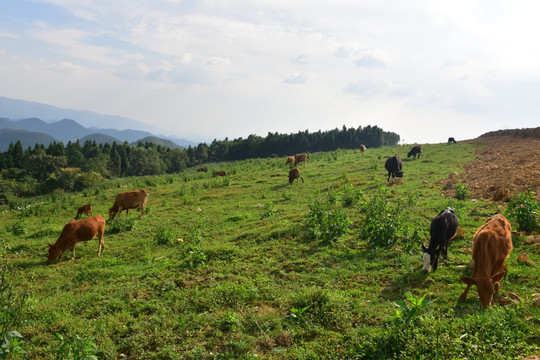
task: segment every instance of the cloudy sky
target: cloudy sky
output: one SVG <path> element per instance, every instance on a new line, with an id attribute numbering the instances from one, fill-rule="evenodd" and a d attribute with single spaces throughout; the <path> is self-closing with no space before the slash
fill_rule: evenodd
<path id="1" fill-rule="evenodd" d="M 443 143 L 450 135 L 458 139 L 471 139 L 491 130 L 540 126 L 540 48 L 538 44 L 540 1 L 457 0 L 451 1 L 281 0 L 1 0 L 0 5 L 0 96 L 38 102 L 61 107 L 123 116 L 155 126 L 156 131 L 185 138 L 204 140 L 244 137 L 253 134 L 265 136 L 270 132 L 287 133 L 373 125 L 398 133 L 405 143 Z"/>

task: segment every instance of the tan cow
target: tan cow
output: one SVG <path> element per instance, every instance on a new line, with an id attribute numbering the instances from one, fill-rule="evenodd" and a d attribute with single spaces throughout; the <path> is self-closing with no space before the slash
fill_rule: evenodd
<path id="1" fill-rule="evenodd" d="M 298 168 L 291 168 L 289 172 L 289 183 L 291 186 L 296 178 L 298 184 L 298 178 L 300 178 L 304 184 L 304 181 L 302 177 L 300 176 L 300 172 Z"/>
<path id="2" fill-rule="evenodd" d="M 135 190 L 137 191 L 126 192 L 118 194 L 115 201 L 114 205 L 109 210 L 109 220 L 113 220 L 117 214 L 119 214 L 122 210 L 126 210 L 126 217 L 128 217 L 129 209 L 133 209 L 140 208 L 141 212 L 140 218 L 145 213 L 147 200 L 148 196 L 148 191 L 144 190 Z"/>
<path id="3" fill-rule="evenodd" d="M 462 276 L 461 280 L 467 285 L 464 291 L 458 299 L 461 302 L 465 300 L 469 290 L 472 285 L 476 285 L 482 307 L 491 307 L 493 296 L 500 288 L 500 282 L 506 273 L 507 269 L 506 261 L 512 249 L 511 231 L 511 227 L 506 218 L 502 215 L 498 214 L 488 219 L 477 231 L 474 237 L 472 260 L 473 265 L 472 276 Z"/>
<path id="4" fill-rule="evenodd" d="M 360 150 L 361 152 L 365 152 L 366 148 L 364 144 L 361 144 L 360 146 Z"/>
<path id="5" fill-rule="evenodd" d="M 62 259 L 64 252 L 68 249 L 72 248 L 72 261 L 75 257 L 75 251 L 76 243 L 80 241 L 88 241 L 92 239 L 97 235 L 99 240 L 98 251 L 98 255 L 99 257 L 104 246 L 103 236 L 105 227 L 105 220 L 100 214 L 89 218 L 78 220 L 73 220 L 66 224 L 55 244 L 48 244 L 49 248 L 49 251 L 47 263 L 50 264 L 58 258 Z"/>
<path id="6" fill-rule="evenodd" d="M 92 207 L 89 203 L 78 208 L 75 220 L 78 220 L 80 215 L 82 214 L 86 214 L 90 217 L 92 217 Z"/>
<path id="7" fill-rule="evenodd" d="M 303 153 L 299 154 L 295 154 L 295 159 L 294 164 L 295 168 L 300 162 L 303 162 L 305 167 L 307 160 L 307 153 Z"/>
<path id="8" fill-rule="evenodd" d="M 295 157 L 293 156 L 289 156 L 286 161 L 286 165 L 285 163 L 286 166 L 290 164 L 294 163 L 295 159 Z"/>

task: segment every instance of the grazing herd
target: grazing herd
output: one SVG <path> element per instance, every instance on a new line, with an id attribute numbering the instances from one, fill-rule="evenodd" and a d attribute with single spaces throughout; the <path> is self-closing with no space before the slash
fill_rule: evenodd
<path id="1" fill-rule="evenodd" d="M 464 302 L 472 285 L 476 285 L 482 307 L 490 307 L 494 297 L 500 287 L 500 282 L 505 275 L 507 270 L 506 261 L 512 249 L 511 230 L 510 224 L 503 215 L 498 214 L 490 218 L 479 228 L 474 236 L 472 256 L 472 276 L 461 276 L 461 280 L 467 286 L 457 301 Z M 78 208 L 75 219 L 66 224 L 55 244 L 48 244 L 49 248 L 47 263 L 51 264 L 58 258 L 62 259 L 64 253 L 67 249 L 72 249 L 72 259 L 75 259 L 75 249 L 77 242 L 91 240 L 97 236 L 99 241 L 98 250 L 99 257 L 104 246 L 103 236 L 105 228 L 105 219 L 100 215 L 92 216 L 92 206 L 88 204 Z M 442 254 L 442 261 L 447 259 L 450 240 L 456 235 L 458 228 L 458 219 L 453 208 L 447 207 L 432 219 L 430 227 L 430 239 L 428 247 L 422 244 L 422 252 L 423 272 L 437 271 L 439 258 Z M 140 218 L 145 213 L 148 196 L 148 190 L 137 190 L 118 194 L 113 205 L 109 210 L 109 221 L 113 220 L 124 209 L 127 217 L 130 209 L 140 208 L 141 212 Z M 307 153 L 301 153 L 287 158 L 285 166 L 293 163 L 294 167 L 289 170 L 289 184 L 293 186 L 294 180 L 298 183 L 300 179 L 304 182 L 297 165 L 302 162 L 306 167 Z M 403 177 L 402 162 L 398 155 L 388 157 L 385 163 L 385 167 L 388 172 L 388 179 L 396 177 Z M 419 158 L 423 148 L 419 145 L 412 148 L 407 157 Z M 225 172 L 216 171 L 217 176 L 226 176 Z M 455 143 L 454 138 L 449 138 L 448 143 Z M 363 144 L 360 149 L 363 153 L 366 149 Z M 84 214 L 89 217 L 78 220 Z"/>

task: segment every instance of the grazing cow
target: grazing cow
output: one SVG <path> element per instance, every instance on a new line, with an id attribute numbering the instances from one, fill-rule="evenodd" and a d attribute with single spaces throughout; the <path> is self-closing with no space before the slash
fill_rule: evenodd
<path id="1" fill-rule="evenodd" d="M 227 176 L 226 172 L 224 171 L 216 171 L 215 174 L 217 176 Z"/>
<path id="2" fill-rule="evenodd" d="M 421 145 L 416 145 L 418 146 L 415 146 L 408 152 L 407 157 L 408 158 L 411 156 L 413 156 L 413 159 L 419 158 L 422 152 L 422 150 Z"/>
<path id="3" fill-rule="evenodd" d="M 300 176 L 300 172 L 298 168 L 291 168 L 289 172 L 289 183 L 291 186 L 296 178 L 298 184 L 298 178 L 300 178 L 304 184 L 304 181 L 302 177 Z"/>
<path id="4" fill-rule="evenodd" d="M 49 251 L 47 263 L 50 264 L 58 258 L 62 259 L 64 252 L 68 249 L 72 248 L 72 261 L 75 257 L 75 251 L 76 243 L 80 241 L 88 241 L 92 239 L 97 235 L 99 240 L 98 251 L 98 255 L 99 257 L 104 246 L 103 236 L 105 227 L 105 220 L 100 214 L 89 218 L 78 220 L 73 220 L 66 224 L 55 244 L 48 244 L 49 248 Z"/>
<path id="5" fill-rule="evenodd" d="M 206 172 L 206 169 L 202 167 L 199 168 L 195 171 L 200 172 Z"/>
<path id="6" fill-rule="evenodd" d="M 295 159 L 294 164 L 295 168 L 300 162 L 303 162 L 305 167 L 307 160 L 307 153 L 303 153 L 299 154 L 295 154 Z"/>
<path id="7" fill-rule="evenodd" d="M 87 214 L 90 217 L 92 217 L 92 206 L 89 204 L 85 205 L 84 205 L 78 208 L 75 220 L 77 220 L 79 219 L 79 215 L 83 214 Z"/>
<path id="8" fill-rule="evenodd" d="M 361 144 L 360 147 L 361 152 L 364 152 L 366 150 L 366 146 L 363 144 Z"/>
<path id="9" fill-rule="evenodd" d="M 493 296 L 500 289 L 500 282 L 506 273 L 507 269 L 506 261 L 512 249 L 511 230 L 510 224 L 503 215 L 499 214 L 488 219 L 477 231 L 474 237 L 472 259 L 473 267 L 471 276 L 462 276 L 461 280 L 466 284 L 466 288 L 457 301 L 461 302 L 465 300 L 469 290 L 472 285 L 476 285 L 482 307 L 491 307 Z"/>
<path id="10" fill-rule="evenodd" d="M 452 137 L 449 137 L 448 140 L 448 144 L 456 144 L 456 140 Z"/>
<path id="11" fill-rule="evenodd" d="M 286 165 L 285 163 L 286 166 L 290 164 L 294 163 L 295 157 L 293 156 L 289 156 L 286 161 Z"/>
<path id="12" fill-rule="evenodd" d="M 140 218 L 145 212 L 148 195 L 148 191 L 144 190 L 135 190 L 137 191 L 126 192 L 118 194 L 115 201 L 114 205 L 109 210 L 109 220 L 113 220 L 117 214 L 121 213 L 122 210 L 126 210 L 126 216 L 127 218 L 130 209 L 141 208 L 141 213 Z"/>
<path id="13" fill-rule="evenodd" d="M 385 167 L 388 172 L 388 176 L 387 183 L 390 179 L 391 175 L 393 179 L 395 177 L 402 178 L 403 176 L 403 172 L 401 171 L 402 167 L 402 162 L 399 156 L 395 155 L 395 156 L 390 157 L 386 160 L 385 165 Z"/>
<path id="14" fill-rule="evenodd" d="M 436 271 L 438 266 L 438 258 L 442 252 L 443 260 L 447 259 L 447 251 L 449 242 L 456 234 L 458 226 L 458 220 L 453 208 L 448 207 L 439 213 L 431 222 L 430 235 L 430 242 L 427 249 L 422 243 L 423 254 L 422 258 L 423 262 L 423 271 L 428 272 L 433 268 L 433 271 Z"/>

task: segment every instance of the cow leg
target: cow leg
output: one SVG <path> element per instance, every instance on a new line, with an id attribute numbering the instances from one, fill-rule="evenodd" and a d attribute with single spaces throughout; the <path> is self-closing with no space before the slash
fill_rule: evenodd
<path id="1" fill-rule="evenodd" d="M 74 260 L 75 258 L 75 243 L 72 248 L 72 256 L 71 260 Z"/>
<path id="2" fill-rule="evenodd" d="M 98 255 L 99 257 L 103 248 L 104 250 L 104 245 L 103 232 L 99 233 L 99 240 L 98 251 Z"/>
<path id="3" fill-rule="evenodd" d="M 468 284 L 467 284 L 465 289 L 458 299 L 458 302 L 462 302 L 466 300 L 469 290 L 472 285 Z"/>

